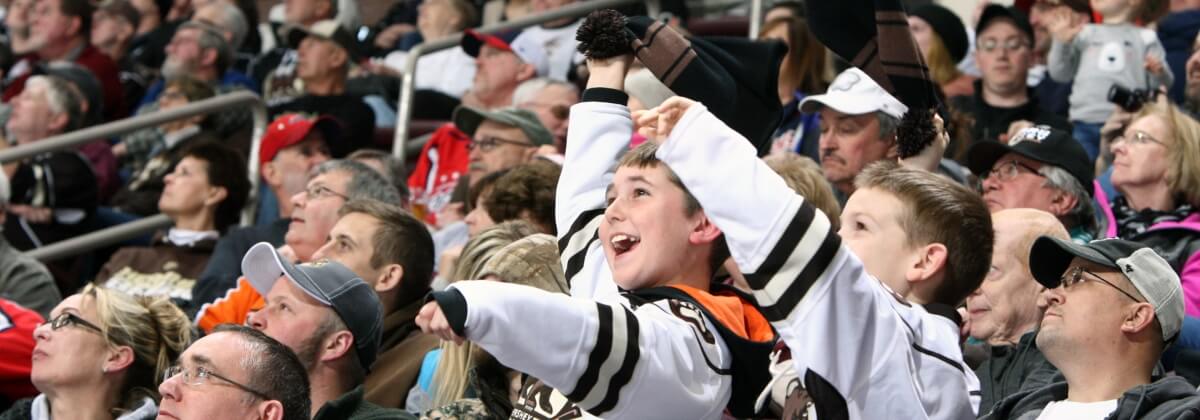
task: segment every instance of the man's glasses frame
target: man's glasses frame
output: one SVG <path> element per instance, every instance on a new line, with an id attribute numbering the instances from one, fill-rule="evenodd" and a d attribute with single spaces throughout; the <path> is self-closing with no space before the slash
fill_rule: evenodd
<path id="1" fill-rule="evenodd" d="M 1068 269 L 1060 279 L 1062 289 L 1067 290 L 1077 284 L 1081 283 L 1085 281 L 1083 274 L 1086 273 L 1093 279 L 1109 286 L 1123 294 L 1136 302 L 1144 302 L 1128 292 L 1114 284 L 1106 280 L 1097 274 L 1085 269 L 1081 266 L 1075 266 Z"/>
<path id="2" fill-rule="evenodd" d="M 208 382 L 209 378 L 214 378 L 228 383 L 239 389 L 264 400 L 272 400 L 269 396 L 248 386 L 228 378 L 202 366 L 195 366 L 190 368 L 186 368 L 181 365 L 172 365 L 164 373 L 163 382 L 180 375 L 181 382 L 186 385 L 193 386 L 203 385 Z"/>

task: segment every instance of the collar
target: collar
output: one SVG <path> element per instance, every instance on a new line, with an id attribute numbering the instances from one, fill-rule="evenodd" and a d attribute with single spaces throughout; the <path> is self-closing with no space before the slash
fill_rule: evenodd
<path id="1" fill-rule="evenodd" d="M 181 247 L 193 247 L 198 243 L 207 240 L 216 241 L 219 237 L 219 232 L 215 230 L 205 231 L 197 231 L 173 228 L 169 228 L 167 235 L 163 238 L 164 242 Z"/>
<path id="2" fill-rule="evenodd" d="M 349 419 L 364 403 L 363 397 L 364 393 L 363 386 L 359 385 L 350 391 L 335 399 L 328 402 L 313 416 L 313 420 L 330 419 Z"/>

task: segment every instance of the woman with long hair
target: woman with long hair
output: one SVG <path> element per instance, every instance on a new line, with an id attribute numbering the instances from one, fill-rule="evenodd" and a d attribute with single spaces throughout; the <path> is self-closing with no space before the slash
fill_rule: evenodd
<path id="1" fill-rule="evenodd" d="M 816 113 L 802 113 L 798 106 L 804 98 L 811 95 L 822 94 L 828 86 L 832 71 L 829 65 L 828 53 L 825 47 L 810 30 L 807 22 L 803 17 L 783 16 L 766 22 L 759 35 L 759 39 L 772 39 L 784 42 L 788 47 L 788 52 L 783 59 L 779 73 L 777 91 L 780 102 L 784 105 L 783 120 L 773 136 L 774 142 L 773 151 L 791 150 L 818 160 L 819 125 Z"/>

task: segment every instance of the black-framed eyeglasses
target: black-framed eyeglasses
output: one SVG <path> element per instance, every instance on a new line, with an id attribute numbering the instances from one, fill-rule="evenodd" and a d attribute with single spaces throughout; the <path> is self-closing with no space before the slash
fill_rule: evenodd
<path id="1" fill-rule="evenodd" d="M 347 195 L 339 193 L 323 185 L 313 185 L 306 188 L 306 197 L 308 200 L 312 200 L 316 198 L 332 196 L 341 198 L 344 200 L 350 201 Z"/>
<path id="2" fill-rule="evenodd" d="M 507 144 L 522 147 L 537 147 L 536 145 L 526 142 L 505 139 L 494 137 L 481 137 L 481 138 L 471 140 L 467 147 L 469 151 L 477 148 L 482 152 L 488 152 L 503 144 Z"/>
<path id="3" fill-rule="evenodd" d="M 1123 135 L 1116 137 L 1113 141 L 1114 144 L 1127 141 L 1131 144 L 1145 144 L 1156 143 L 1165 146 L 1165 143 L 1142 131 L 1134 131 L 1132 136 L 1127 137 Z"/>
<path id="4" fill-rule="evenodd" d="M 1007 181 L 1012 179 L 1018 175 L 1023 169 L 1027 172 L 1041 176 L 1037 169 L 1016 160 L 1008 160 L 994 165 L 992 169 L 986 174 L 985 178 L 993 178 L 999 181 Z"/>
<path id="5" fill-rule="evenodd" d="M 207 384 L 210 378 L 214 378 L 223 381 L 264 400 L 272 400 L 267 395 L 238 382 L 216 373 L 204 367 L 199 366 L 195 366 L 191 368 L 186 368 L 180 365 L 175 365 L 167 368 L 164 373 L 163 382 L 175 377 L 179 376 L 183 383 L 190 386 L 195 386 Z"/>
<path id="6" fill-rule="evenodd" d="M 1076 266 L 1068 269 L 1060 279 L 1062 288 L 1066 290 L 1079 283 L 1085 281 L 1083 275 L 1085 273 L 1089 274 L 1093 279 L 1105 284 L 1120 292 L 1136 302 L 1144 302 L 1116 285 L 1104 279 L 1097 274 L 1087 270 L 1080 266 Z"/>
<path id="7" fill-rule="evenodd" d="M 98 326 L 72 313 L 64 312 L 50 320 L 49 324 L 52 329 L 56 331 L 68 325 L 74 325 L 88 329 L 103 335 L 103 330 Z"/>
<path id="8" fill-rule="evenodd" d="M 1021 39 L 1017 38 L 1010 38 L 1004 41 L 1000 41 L 993 38 L 987 38 L 979 40 L 978 44 L 978 50 L 989 53 L 1000 48 L 1010 52 L 1017 52 L 1029 45 Z"/>

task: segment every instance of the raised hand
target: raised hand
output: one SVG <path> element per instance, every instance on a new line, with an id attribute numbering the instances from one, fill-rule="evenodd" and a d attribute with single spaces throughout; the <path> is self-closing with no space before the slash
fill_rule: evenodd
<path id="1" fill-rule="evenodd" d="M 1081 18 L 1068 7 L 1059 7 L 1054 9 L 1050 12 L 1048 17 L 1047 28 L 1055 41 L 1063 44 L 1070 43 L 1078 33 L 1082 30 L 1084 22 Z"/>
<path id="2" fill-rule="evenodd" d="M 657 144 L 665 142 L 675 125 L 690 107 L 699 102 L 683 97 L 675 96 L 668 99 L 656 108 L 635 112 L 632 116 L 638 129 L 638 133 Z"/>
<path id="3" fill-rule="evenodd" d="M 435 335 L 446 341 L 451 341 L 457 344 L 461 344 L 465 342 L 464 338 L 455 334 L 448 321 L 437 302 L 431 301 L 423 306 L 414 320 L 424 333 Z"/>

